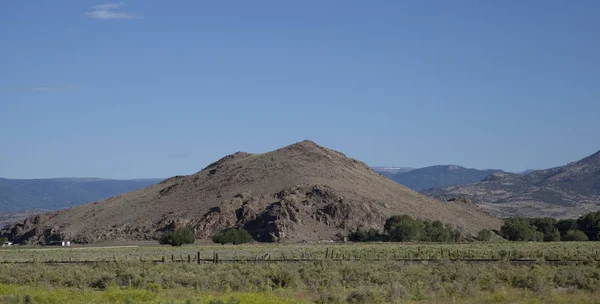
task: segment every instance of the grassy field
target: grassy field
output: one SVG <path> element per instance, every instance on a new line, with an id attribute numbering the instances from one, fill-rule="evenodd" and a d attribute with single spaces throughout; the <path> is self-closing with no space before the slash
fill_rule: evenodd
<path id="1" fill-rule="evenodd" d="M 153 246 L 118 248 L 11 248 L 0 251 L 0 285 L 0 303 L 567 303 L 600 303 L 600 269 L 595 257 L 600 246 L 593 242 L 579 243 L 502 243 L 445 244 L 405 244 L 285 245 L 185 246 L 181 247 Z M 446 257 L 455 255 L 462 259 L 485 258 L 503 252 L 505 258 L 509 256 L 532 258 L 537 260 L 531 265 L 516 265 L 506 261 L 473 264 L 466 261 L 452 261 Z M 187 260 L 187 255 L 194 256 L 198 252 L 209 258 L 215 251 L 227 258 L 237 258 L 237 263 L 169 263 L 170 255 Z M 273 258 L 314 257 L 311 261 L 264 263 L 244 262 L 243 258 L 251 259 L 269 252 Z M 52 264 L 40 263 L 47 259 L 64 260 L 69 258 L 112 262 L 84 264 Z M 402 257 L 439 258 L 438 263 L 408 263 L 393 259 Z M 552 265 L 544 260 L 560 258 L 581 261 L 567 265 Z M 168 257 L 167 263 L 153 263 L 148 260 Z M 11 262 L 35 260 L 35 263 L 17 264 Z M 347 259 L 331 260 L 333 255 Z"/>
<path id="2" fill-rule="evenodd" d="M 554 260 L 600 260 L 600 244 L 593 242 L 558 242 L 542 243 L 538 242 L 528 243 L 508 242 L 488 243 L 479 243 L 462 244 L 374 243 L 334 244 L 281 245 L 275 244 L 231 245 L 191 245 L 178 247 L 160 246 L 61 247 L 7 247 L 0 249 L 0 262 L 89 261 L 158 261 L 165 257 L 167 262 L 171 260 L 187 260 L 188 255 L 194 260 L 199 252 L 202 259 L 212 259 L 214 253 L 218 253 L 221 260 L 254 260 L 269 256 L 271 260 L 286 259 L 311 259 L 383 260 L 422 259 L 459 260 L 486 259 L 506 260 L 511 259 Z"/>

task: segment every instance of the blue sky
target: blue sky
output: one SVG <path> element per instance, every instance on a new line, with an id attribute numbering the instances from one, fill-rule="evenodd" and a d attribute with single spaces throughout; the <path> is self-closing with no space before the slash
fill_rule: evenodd
<path id="1" fill-rule="evenodd" d="M 266 152 L 307 138 L 372 165 L 422 166 L 448 164 L 516 171 L 562 165 L 600 150 L 600 1 L 587 1 L 149 1 L 133 0 L 122 2 L 48 1 L 2 1 L 0 14 L 0 176 L 11 178 L 74 177 L 142 178 L 194 173 L 221 156 L 238 151 Z"/>

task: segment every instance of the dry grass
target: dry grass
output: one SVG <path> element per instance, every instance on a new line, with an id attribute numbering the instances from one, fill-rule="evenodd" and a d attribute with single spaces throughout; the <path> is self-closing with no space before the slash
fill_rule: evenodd
<path id="1" fill-rule="evenodd" d="M 184 255 L 189 252 L 218 250 L 223 253 L 252 255 L 265 252 L 276 252 L 287 255 L 304 254 L 324 255 L 325 250 L 349 254 L 353 252 L 390 255 L 397 252 L 425 255 L 446 250 L 483 255 L 487 251 L 513 250 L 523 253 L 543 252 L 554 255 L 594 252 L 599 247 L 594 242 L 569 244 L 549 243 L 434 244 L 287 245 L 201 246 L 186 246 L 179 248 L 156 246 L 129 248 L 60 248 L 49 250 L 12 248 L 0 250 L 0 257 L 14 259 L 21 255 L 35 255 L 61 259 L 73 254 L 80 254 L 82 258 L 107 258 L 118 257 L 119 262 L 83 265 L 63 264 L 0 264 L 0 302 L 5 303 L 77 303 L 212 303 L 292 303 L 539 303 L 600 303 L 600 269 L 597 262 L 589 260 L 579 265 L 553 266 L 541 261 L 531 266 L 519 266 L 504 262 L 480 264 L 447 261 L 436 264 L 406 264 L 402 262 L 381 260 L 337 261 L 325 260 L 290 263 L 229 263 L 217 264 L 159 263 L 139 262 L 139 256 Z"/>

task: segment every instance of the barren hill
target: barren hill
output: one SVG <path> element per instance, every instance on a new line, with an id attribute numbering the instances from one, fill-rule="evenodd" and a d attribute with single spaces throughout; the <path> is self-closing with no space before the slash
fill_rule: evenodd
<path id="1" fill-rule="evenodd" d="M 527 174 L 517 174 L 501 172 L 492 174 L 480 182 L 461 186 L 451 186 L 440 189 L 431 189 L 425 193 L 430 196 L 445 199 L 460 196 L 471 198 L 475 202 L 499 216 L 512 216 L 516 215 L 529 216 L 549 216 L 561 218 L 576 217 L 582 214 L 600 209 L 600 151 L 579 161 L 563 166 L 550 169 L 533 171 Z"/>
<path id="2" fill-rule="evenodd" d="M 310 141 L 303 141 L 268 153 L 254 154 L 239 152 L 225 157 L 192 175 L 173 177 L 153 186 L 101 201 L 29 218 L 4 230 L 3 234 L 19 243 L 44 243 L 54 239 L 68 239 L 76 242 L 91 243 L 115 240 L 152 239 L 164 231 L 182 226 L 193 227 L 198 238 L 207 238 L 219 230 L 232 227 L 245 227 L 256 239 L 264 241 L 312 241 L 335 238 L 359 227 L 380 228 L 387 217 L 396 214 L 406 214 L 425 219 L 436 219 L 463 228 L 466 232 L 475 233 L 483 228 L 499 228 L 501 221 L 485 214 L 469 203 L 444 203 L 419 194 L 376 173 L 362 162 L 348 158 L 343 154 L 320 146 Z"/>

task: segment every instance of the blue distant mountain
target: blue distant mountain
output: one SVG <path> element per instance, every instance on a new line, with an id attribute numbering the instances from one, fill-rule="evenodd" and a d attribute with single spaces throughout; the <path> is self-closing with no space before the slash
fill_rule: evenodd
<path id="1" fill-rule="evenodd" d="M 390 173 L 378 170 L 377 166 L 374 170 L 403 185 L 416 191 L 424 191 L 433 188 L 441 188 L 449 186 L 469 184 L 481 181 L 492 173 L 501 172 L 503 171 L 491 169 L 487 170 L 472 169 L 454 165 L 439 165 L 410 170 L 410 171 Z"/>
<path id="2" fill-rule="evenodd" d="M 119 180 L 95 178 L 66 178 L 44 179 L 10 179 L 0 178 L 0 212 L 16 212 L 28 210 L 57 210 L 100 200 L 115 196 L 139 189 L 144 188 L 162 181 L 162 179 L 151 179 Z"/>

